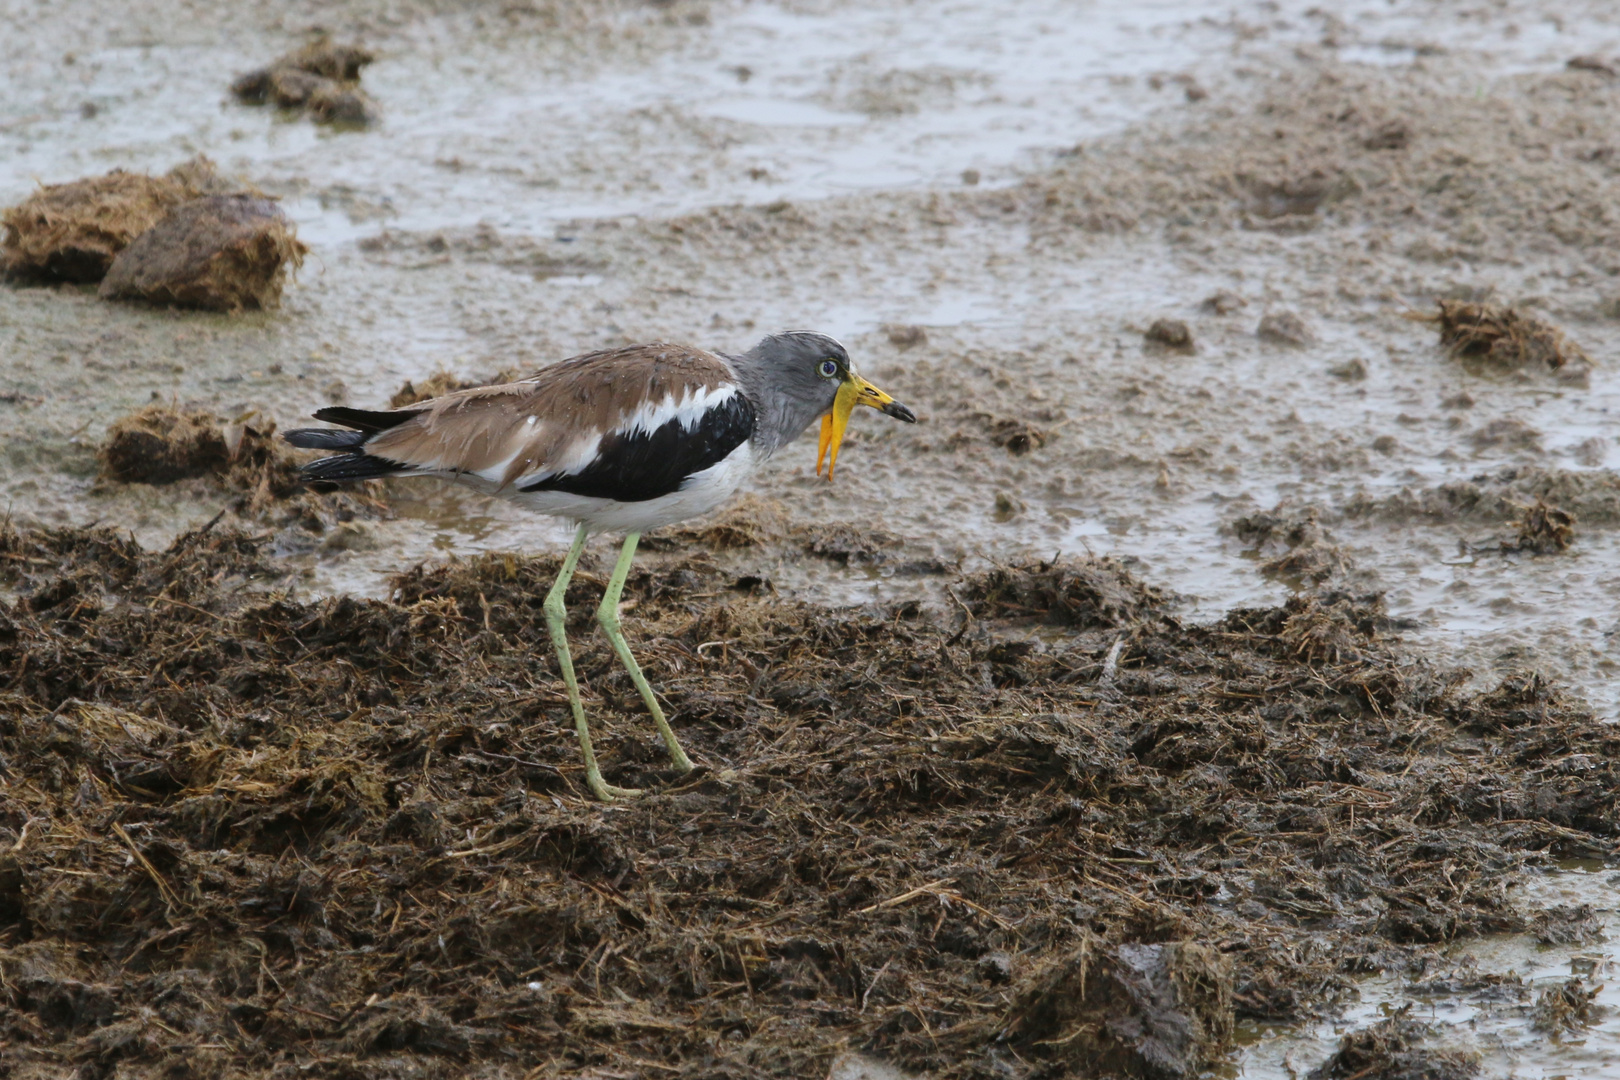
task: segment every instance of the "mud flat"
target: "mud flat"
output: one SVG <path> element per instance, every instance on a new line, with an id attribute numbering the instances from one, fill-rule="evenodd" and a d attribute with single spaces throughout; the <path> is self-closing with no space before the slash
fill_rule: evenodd
<path id="1" fill-rule="evenodd" d="M 580 633 L 578 656 L 609 780 L 654 788 L 646 798 L 606 808 L 582 796 L 576 748 L 538 613 L 557 558 L 496 555 L 419 567 L 395 579 L 389 600 L 291 598 L 262 536 L 215 526 L 149 552 L 111 529 L 5 530 L 0 550 L 9 598 L 0 609 L 0 755 L 9 796 L 0 810 L 0 966 L 6 985 L 4 1061 L 20 1077 L 84 1067 L 126 1075 L 573 1075 L 584 1069 L 703 1076 L 819 1075 L 849 1046 L 937 1076 L 1049 1076 L 1102 1064 L 1188 1077 L 1225 1057 L 1234 1021 L 1309 1018 L 1350 994 L 1355 976 L 1426 969 L 1450 942 L 1577 917 L 1520 906 L 1507 891 L 1511 872 L 1562 855 L 1613 856 L 1620 735 L 1541 680 L 1514 680 L 1482 695 L 1407 653 L 1375 598 L 1322 592 L 1195 626 L 1177 618 L 1177 600 L 1108 558 L 1005 566 L 954 581 L 955 605 L 834 608 L 775 597 L 767 580 L 721 571 L 704 544 L 688 538 L 637 572 L 626 592 L 628 627 L 701 772 L 672 778 L 603 642 Z M 600 583 L 597 565 L 569 593 L 582 632 Z M 1124 988 L 1090 1005 L 1082 976 Z"/>

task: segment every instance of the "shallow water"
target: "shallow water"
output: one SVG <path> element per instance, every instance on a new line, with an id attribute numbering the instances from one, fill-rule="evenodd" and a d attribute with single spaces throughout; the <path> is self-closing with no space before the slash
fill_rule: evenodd
<path id="1" fill-rule="evenodd" d="M 1149 85 L 1152 76 L 1220 78 L 1257 33 L 1268 46 L 1314 36 L 1307 3 L 1236 5 L 1228 17 L 1204 18 L 1206 5 L 1172 0 L 1127 3 L 1043 1 L 1013 5 L 949 3 L 920 12 L 904 4 L 758 3 L 713 6 L 697 25 L 660 26 L 626 13 L 600 29 L 630 40 L 570 59 L 526 26 L 445 18 L 403 33 L 364 74 L 364 84 L 385 108 L 381 127 L 360 137 L 231 103 L 223 89 L 235 74 L 264 62 L 276 46 L 156 12 L 158 26 L 107 27 L 81 45 L 48 22 L 74 60 L 55 64 L 49 49 L 11 67 L 0 106 L 0 190 L 9 201 L 35 178 L 50 180 L 119 167 L 159 170 L 198 150 L 288 197 L 287 208 L 307 242 L 329 246 L 374 233 L 380 221 L 407 230 L 491 224 L 505 231 L 540 232 L 575 219 L 682 213 L 703 206 L 820 198 L 860 191 L 960 184 L 970 168 L 987 184 L 1010 182 L 1043 151 L 1121 129 L 1163 104 L 1168 92 Z"/>
<path id="2" fill-rule="evenodd" d="M 1478 1052 L 1484 1076 L 1540 1080 L 1566 1080 L 1620 1076 L 1620 886 L 1620 875 L 1598 863 L 1571 864 L 1527 878 L 1521 898 L 1535 906 L 1588 904 L 1599 914 L 1605 939 L 1595 944 L 1558 946 L 1537 944 L 1529 935 L 1495 936 L 1460 944 L 1449 951 L 1449 958 L 1477 971 L 1517 975 L 1529 992 L 1521 998 L 1498 985 L 1455 996 L 1422 993 L 1409 980 L 1394 976 L 1371 977 L 1358 984 L 1359 1000 L 1337 1019 L 1301 1028 L 1273 1028 L 1251 1024 L 1239 1029 L 1240 1049 L 1231 1075 L 1251 1080 L 1301 1076 L 1331 1055 L 1343 1033 L 1370 1025 L 1406 1006 L 1412 1018 L 1432 1024 L 1437 1032 L 1430 1046 Z M 1531 1012 L 1536 994 L 1573 978 L 1599 990 L 1594 1001 L 1604 1009 L 1603 1019 L 1590 1028 L 1552 1037 L 1533 1029 Z"/>

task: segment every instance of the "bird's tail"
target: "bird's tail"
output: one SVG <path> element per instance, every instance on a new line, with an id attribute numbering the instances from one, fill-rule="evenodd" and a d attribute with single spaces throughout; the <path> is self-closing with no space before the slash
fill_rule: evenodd
<path id="1" fill-rule="evenodd" d="M 344 428 L 294 429 L 282 433 L 286 442 L 296 447 L 344 451 L 336 455 L 318 459 L 302 466 L 301 473 L 306 481 L 321 483 L 349 482 L 405 474 L 415 471 L 411 466 L 367 453 L 364 445 L 373 435 L 398 425 L 417 415 L 417 410 L 375 411 L 330 406 L 314 412 L 316 419 L 344 425 Z"/>

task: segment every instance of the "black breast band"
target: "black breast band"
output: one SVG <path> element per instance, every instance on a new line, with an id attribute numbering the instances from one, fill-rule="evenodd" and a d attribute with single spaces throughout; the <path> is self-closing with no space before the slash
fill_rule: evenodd
<path id="1" fill-rule="evenodd" d="M 624 502 L 642 502 L 678 491 L 689 477 L 722 461 L 754 433 L 755 413 L 752 404 L 740 392 L 704 412 L 697 424 L 687 429 L 679 419 L 672 419 L 651 432 L 617 432 L 603 437 L 594 460 L 580 471 L 548 477 L 520 487 L 523 492 L 554 491 Z"/>

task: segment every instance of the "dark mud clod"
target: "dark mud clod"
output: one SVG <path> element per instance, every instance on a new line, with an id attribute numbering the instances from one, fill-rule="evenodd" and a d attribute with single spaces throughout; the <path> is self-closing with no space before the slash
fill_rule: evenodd
<path id="1" fill-rule="evenodd" d="M 960 591 L 976 618 L 1022 619 L 1077 627 L 1117 627 L 1158 615 L 1174 597 L 1140 582 L 1116 559 L 1105 557 L 999 567 L 970 576 Z"/>
<path id="2" fill-rule="evenodd" d="M 1301 317 L 1291 312 L 1276 312 L 1264 316 L 1258 325 L 1256 333 L 1261 340 L 1276 344 L 1292 347 L 1303 347 L 1315 342 L 1315 335 Z"/>
<path id="3" fill-rule="evenodd" d="M 1476 449 L 1495 447 L 1530 450 L 1539 449 L 1542 433 L 1527 422 L 1515 416 L 1502 416 L 1488 421 L 1467 436 Z"/>
<path id="4" fill-rule="evenodd" d="M 1411 140 L 1411 133 L 1407 124 L 1401 120 L 1390 120 L 1379 125 L 1368 133 L 1362 140 L 1363 147 L 1370 150 L 1398 150 L 1406 148 Z"/>
<path id="5" fill-rule="evenodd" d="M 155 303 L 222 311 L 273 309 L 279 306 L 289 267 L 296 271 L 308 249 L 296 238 L 293 227 L 274 201 L 249 195 L 218 195 L 194 199 L 176 208 L 117 255 L 102 282 L 99 295 L 109 299 L 136 299 Z"/>
<path id="6" fill-rule="evenodd" d="M 1201 302 L 1201 309 L 1209 313 L 1223 316 L 1239 310 L 1247 306 L 1247 301 L 1231 290 L 1221 289 Z"/>
<path id="7" fill-rule="evenodd" d="M 1156 1080 L 1193 1080 L 1218 1062 L 1233 1033 L 1232 982 L 1229 962 L 1213 948 L 1195 943 L 1125 944 L 1095 952 L 1087 940 L 1071 956 L 1056 961 L 1020 992 L 1007 1023 L 1007 1038 L 1029 1057 L 1067 1062 L 1083 1067 L 1088 1074 L 1118 1075 Z"/>
<path id="8" fill-rule="evenodd" d="M 981 412 L 976 417 L 984 426 L 991 441 L 1014 456 L 1022 456 L 1045 446 L 1049 437 L 1048 431 L 1030 420 L 1019 417 L 996 416 Z"/>
<path id="9" fill-rule="evenodd" d="M 1270 557 L 1262 565 L 1263 573 L 1308 587 L 1314 587 L 1346 578 L 1356 567 L 1354 557 L 1336 542 L 1320 523 L 1320 509 L 1313 504 L 1298 506 L 1281 504 L 1275 508 L 1239 517 L 1223 528 L 1256 554 Z"/>
<path id="10" fill-rule="evenodd" d="M 1247 183 L 1250 212 L 1262 219 L 1308 218 L 1325 204 L 1345 197 L 1356 189 L 1356 183 L 1348 177 L 1316 168 L 1305 174 L 1270 180 L 1250 177 Z M 1293 224 L 1279 220 L 1276 224 L 1286 228 Z"/>
<path id="11" fill-rule="evenodd" d="M 1587 71 L 1603 75 L 1612 78 L 1620 78 L 1620 64 L 1613 60 L 1595 55 L 1586 54 L 1574 57 L 1566 62 L 1566 67 L 1573 71 Z"/>
<path id="12" fill-rule="evenodd" d="M 115 170 L 103 176 L 46 186 L 24 202 L 6 209 L 0 223 L 6 232 L 0 244 L 0 270 L 6 277 L 91 283 L 101 280 L 120 252 L 174 209 L 192 199 L 230 186 L 219 178 L 210 160 L 200 157 L 158 177 Z"/>
<path id="13" fill-rule="evenodd" d="M 232 457 L 221 426 L 207 414 L 154 405 L 118 420 L 111 427 L 99 451 L 103 474 L 116 481 L 155 484 L 165 484 L 189 477 L 222 472 L 229 466 Z"/>
<path id="14" fill-rule="evenodd" d="M 306 109 L 317 121 L 367 124 L 376 119 L 376 106 L 359 87 L 361 70 L 375 59 L 370 52 L 357 46 L 336 44 L 323 37 L 284 55 L 265 68 L 246 73 L 232 83 L 231 90 L 240 101 L 252 104 L 270 103 L 287 109 Z"/>
<path id="15" fill-rule="evenodd" d="M 1502 305 L 1454 300 L 1440 300 L 1438 314 L 1428 320 L 1438 324 L 1441 342 L 1454 356 L 1478 359 L 1506 368 L 1534 367 L 1559 372 L 1567 377 L 1579 377 L 1589 373 L 1592 363 L 1587 354 L 1558 328 L 1544 321 Z"/>
<path id="16" fill-rule="evenodd" d="M 919 345 L 926 344 L 928 337 L 925 327 L 908 324 L 889 324 L 881 327 L 888 341 L 903 352 Z"/>
<path id="17" fill-rule="evenodd" d="M 1188 352 L 1194 349 L 1193 335 L 1185 321 L 1172 319 L 1161 318 L 1154 321 L 1144 335 L 1146 342 L 1174 350 Z"/>

